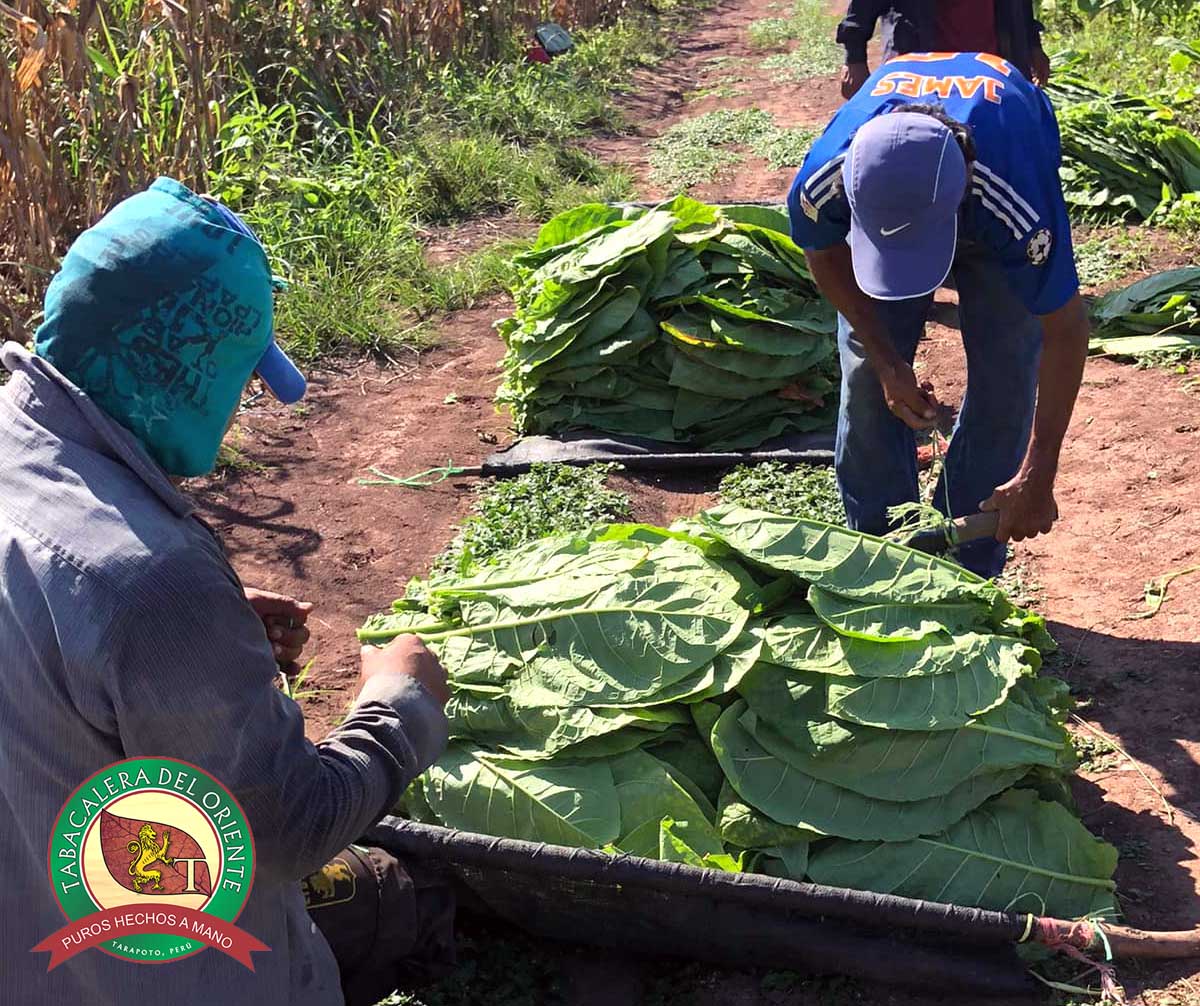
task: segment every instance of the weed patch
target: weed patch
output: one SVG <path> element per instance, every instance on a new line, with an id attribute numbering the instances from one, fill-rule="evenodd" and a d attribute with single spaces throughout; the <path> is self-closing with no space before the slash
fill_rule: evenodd
<path id="1" fill-rule="evenodd" d="M 583 530 L 595 524 L 624 520 L 630 516 L 630 502 L 625 494 L 605 488 L 606 479 L 617 466 L 610 464 L 580 468 L 555 464 L 535 464 L 530 472 L 515 479 L 492 483 L 483 488 L 475 505 L 475 513 L 464 522 L 457 537 L 435 562 L 435 569 L 442 571 L 463 571 L 475 563 L 485 561 L 499 552 L 552 534 Z"/>
<path id="2" fill-rule="evenodd" d="M 763 49 L 781 47 L 797 37 L 797 26 L 792 18 L 771 17 L 757 20 L 751 23 L 748 27 L 749 40 L 752 46 Z"/>
<path id="3" fill-rule="evenodd" d="M 226 479 L 239 475 L 264 473 L 270 470 L 267 466 L 255 460 L 247 454 L 242 445 L 243 437 L 240 428 L 234 427 L 227 435 L 219 447 L 213 474 L 217 479 Z"/>
<path id="4" fill-rule="evenodd" d="M 741 161 L 741 155 L 728 148 L 734 145 L 749 145 L 775 130 L 774 121 L 769 112 L 754 108 L 739 110 L 722 109 L 684 120 L 671 127 L 651 144 L 651 179 L 654 184 L 670 191 L 681 190 L 713 180 L 723 168 Z"/>
<path id="5" fill-rule="evenodd" d="M 775 129 L 761 136 L 751 144 L 752 152 L 767 161 L 772 170 L 777 170 L 787 167 L 799 168 L 818 133 L 801 127 L 789 129 Z"/>
<path id="6" fill-rule="evenodd" d="M 546 949 L 531 938 L 513 932 L 511 927 L 485 926 L 479 924 L 460 931 L 458 943 L 460 962 L 450 976 L 415 993 L 396 992 L 377 1006 L 565 1006 L 567 1000 L 561 974 L 563 950 Z"/>
<path id="7" fill-rule="evenodd" d="M 1200 15 L 1191 4 L 1178 4 L 1174 10 L 1163 9 L 1157 15 L 1148 8 L 1135 16 L 1118 5 L 1104 4 L 1112 8 L 1089 17 L 1075 16 L 1067 5 L 1059 3 L 1056 11 L 1047 11 L 1043 16 L 1049 28 L 1043 39 L 1046 52 L 1083 53 L 1087 58 L 1086 74 L 1089 82 L 1108 90 L 1144 95 L 1150 94 L 1179 105 L 1179 123 L 1194 131 L 1200 124 L 1200 107 L 1196 102 L 1200 89 L 1198 82 L 1196 49 L 1186 43 L 1200 35 Z"/>
<path id="8" fill-rule="evenodd" d="M 1100 286 L 1117 279 L 1144 265 L 1145 256 L 1133 239 L 1123 236 L 1119 238 L 1094 237 L 1075 245 L 1075 260 L 1080 282 L 1084 286 Z"/>
<path id="9" fill-rule="evenodd" d="M 765 59 L 761 65 L 774 81 L 781 83 L 793 83 L 836 72 L 842 64 L 844 55 L 835 38 L 837 19 L 828 12 L 821 0 L 796 0 L 789 18 L 768 18 L 751 23 L 748 29 L 750 44 L 759 49 L 778 49 L 796 43 L 790 51 L 778 53 Z"/>
<path id="10" fill-rule="evenodd" d="M 723 478 L 717 491 L 722 502 L 763 510 L 788 516 L 809 518 L 841 525 L 846 524 L 846 515 L 838 490 L 834 471 L 830 466 L 789 465 L 779 462 L 768 462 L 761 464 L 738 467 Z"/>
<path id="11" fill-rule="evenodd" d="M 739 110 L 723 109 L 696 116 L 677 123 L 652 142 L 649 161 L 651 183 L 669 191 L 680 191 L 712 181 L 728 168 L 742 161 L 745 155 L 734 147 L 742 147 L 767 161 L 772 169 L 800 165 L 816 134 L 803 128 L 783 129 L 776 126 L 772 115 L 764 110 L 753 108 Z"/>
<path id="12" fill-rule="evenodd" d="M 1110 771 L 1118 767 L 1122 759 L 1118 750 L 1111 742 L 1099 737 L 1082 733 L 1071 733 L 1071 743 L 1081 771 L 1092 773 L 1100 773 Z"/>
<path id="13" fill-rule="evenodd" d="M 744 93 L 734 85 L 744 78 L 732 78 L 728 81 L 716 82 L 710 86 L 689 92 L 684 95 L 684 100 L 688 102 L 699 101 L 710 97 L 721 98 L 734 98 Z"/>

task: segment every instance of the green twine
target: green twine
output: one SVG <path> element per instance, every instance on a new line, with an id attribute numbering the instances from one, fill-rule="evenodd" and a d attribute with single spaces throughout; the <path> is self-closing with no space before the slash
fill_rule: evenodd
<path id="1" fill-rule="evenodd" d="M 434 467 L 407 477 L 394 476 L 373 467 L 368 470 L 377 478 L 371 479 L 359 478 L 357 484 L 365 486 L 394 486 L 421 489 L 437 485 L 457 475 L 468 473 L 471 469 L 455 466 L 449 458 L 445 466 Z"/>

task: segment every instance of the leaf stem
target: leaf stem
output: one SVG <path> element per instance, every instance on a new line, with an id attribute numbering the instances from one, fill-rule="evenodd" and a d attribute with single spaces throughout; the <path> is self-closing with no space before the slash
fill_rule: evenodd
<path id="1" fill-rule="evenodd" d="M 1007 737 L 1046 748 L 1055 751 L 1062 751 L 1064 746 L 1058 743 L 1034 736 L 1003 728 L 983 724 L 978 721 L 973 721 L 966 724 L 966 728 Z"/>
<path id="2" fill-rule="evenodd" d="M 1070 883 L 1099 887 L 1112 891 L 1116 889 L 1115 883 L 1111 880 L 1066 874 L 1010 859 L 988 854 L 977 849 L 959 846 L 929 838 L 918 838 L 920 842 L 968 856 L 982 859 L 1005 866 L 1009 866 L 1033 873 Z"/>

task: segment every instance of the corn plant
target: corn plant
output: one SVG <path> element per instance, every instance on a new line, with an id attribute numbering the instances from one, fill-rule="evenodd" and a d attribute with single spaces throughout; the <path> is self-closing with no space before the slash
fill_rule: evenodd
<path id="1" fill-rule="evenodd" d="M 625 12 L 628 0 L 276 0 L 0 0 L 0 323 L 14 339 L 29 337 L 22 322 L 69 241 L 116 201 L 164 173 L 206 190 L 214 178 L 230 188 L 252 189 L 272 167 L 257 158 L 251 177 L 240 177 L 235 169 L 262 140 L 312 143 L 316 149 L 357 136 L 377 144 L 382 124 L 402 125 L 441 65 L 488 62 L 520 50 L 517 44 L 539 21 L 553 19 L 571 27 L 610 22 Z M 674 0 L 659 0 L 648 5 L 669 8 Z"/>

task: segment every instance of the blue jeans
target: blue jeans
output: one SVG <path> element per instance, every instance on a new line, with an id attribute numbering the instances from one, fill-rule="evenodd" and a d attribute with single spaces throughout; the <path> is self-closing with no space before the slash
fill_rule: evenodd
<path id="1" fill-rule="evenodd" d="M 1015 475 L 1027 450 L 1035 408 L 1042 335 L 1041 323 L 1012 295 L 1000 264 L 980 250 L 962 250 L 952 270 L 959 294 L 961 331 L 968 364 L 968 387 L 934 498 L 939 509 L 955 517 L 974 514 L 995 489 Z M 879 535 L 888 530 L 887 508 L 919 499 L 914 431 L 889 411 L 877 378 L 849 324 L 840 317 L 838 341 L 843 374 L 836 454 L 836 474 L 851 528 Z M 898 354 L 911 364 L 934 296 L 876 304 Z M 967 568 L 989 579 L 1001 573 L 1006 559 L 1006 546 L 991 539 L 962 545 L 957 560 Z"/>

